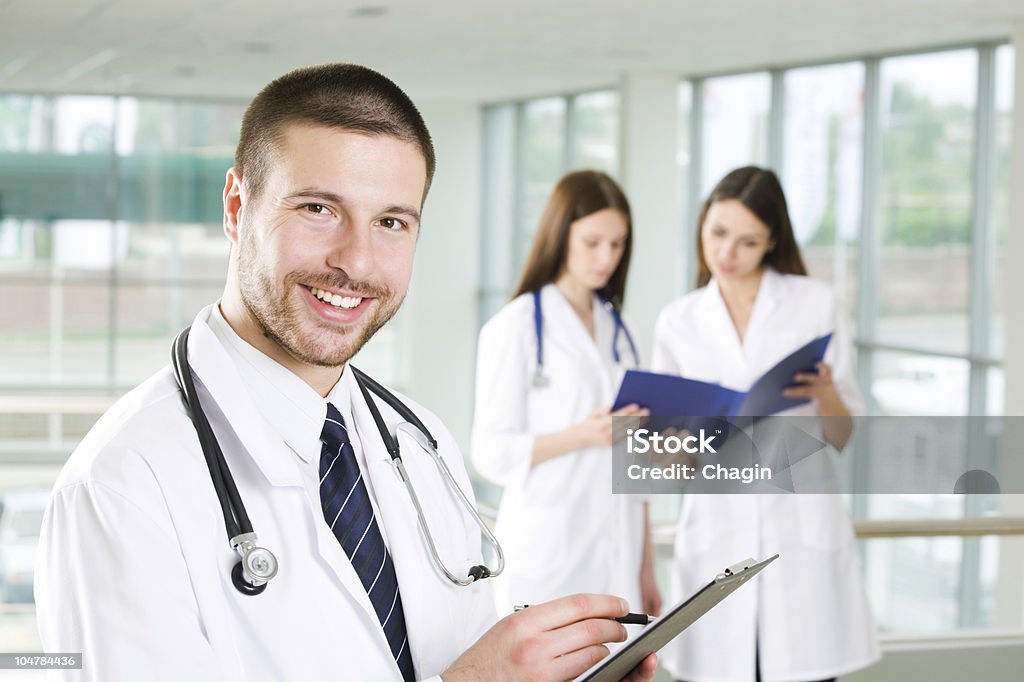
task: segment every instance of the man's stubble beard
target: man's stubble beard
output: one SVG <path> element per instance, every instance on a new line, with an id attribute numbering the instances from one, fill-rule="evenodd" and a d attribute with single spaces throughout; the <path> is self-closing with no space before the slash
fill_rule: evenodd
<path id="1" fill-rule="evenodd" d="M 285 278 L 282 291 L 275 292 L 274 283 L 259 266 L 252 229 L 247 226 L 241 229 L 237 267 L 240 297 L 251 318 L 263 335 L 297 360 L 305 364 L 323 367 L 339 367 L 347 362 L 396 314 L 404 299 L 404 294 L 398 298 L 390 289 L 353 281 L 343 272 L 316 275 L 300 271 L 289 273 Z M 376 299 L 376 309 L 360 330 L 354 327 L 343 334 L 323 323 L 317 325 L 321 332 L 314 338 L 303 338 L 300 309 L 301 303 L 293 303 L 289 294 L 300 286 L 299 282 L 326 289 L 346 289 Z M 356 332 L 358 336 L 352 343 L 346 343 Z"/>

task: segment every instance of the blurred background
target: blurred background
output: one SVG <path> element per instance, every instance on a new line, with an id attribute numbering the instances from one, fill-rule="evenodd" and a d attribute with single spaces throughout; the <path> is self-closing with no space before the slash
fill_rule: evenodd
<path id="1" fill-rule="evenodd" d="M 693 287 L 695 215 L 702 197 L 727 170 L 753 162 L 780 172 L 810 274 L 834 284 L 855 331 L 859 377 L 873 415 L 1024 415 L 1024 307 L 1013 305 L 1024 281 L 1024 5 L 1017 0 L 721 0 L 717 3 L 590 0 L 586 2 L 323 2 L 86 0 L 0 1 L 0 651 L 38 651 L 31 585 L 40 516 L 57 470 L 101 412 L 127 390 L 168 362 L 171 337 L 222 290 L 228 243 L 221 230 L 220 196 L 247 100 L 270 79 L 298 66 L 331 61 L 359 62 L 388 74 L 417 101 L 436 140 L 439 168 L 425 211 L 413 285 L 403 311 L 360 353 L 359 366 L 438 412 L 465 448 L 470 430 L 476 333 L 509 297 L 548 191 L 564 172 L 585 167 L 602 169 L 622 182 L 633 205 L 636 247 L 625 309 L 638 324 L 640 349 L 649 353 L 653 322 L 661 307 Z M 862 495 L 848 497 L 861 542 L 869 595 L 882 632 L 885 655 L 881 664 L 844 680 L 1019 680 L 1024 660 L 1024 496 Z M 678 499 L 663 496 L 654 507 L 667 560 Z M 870 477 L 871 458 L 855 454 L 842 462 L 850 476 Z M 501 491 L 479 480 L 476 491 L 484 508 L 495 508 Z M 44 674 L 26 672 L 0 679 L 37 679 Z"/>

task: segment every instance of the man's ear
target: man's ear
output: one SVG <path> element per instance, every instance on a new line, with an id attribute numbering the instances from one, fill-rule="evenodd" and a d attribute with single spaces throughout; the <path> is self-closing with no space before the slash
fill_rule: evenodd
<path id="1" fill-rule="evenodd" d="M 235 166 L 227 170 L 223 197 L 224 219 L 223 228 L 226 235 L 233 245 L 237 245 L 239 237 L 238 233 L 243 205 L 247 198 L 244 194 L 241 174 Z"/>

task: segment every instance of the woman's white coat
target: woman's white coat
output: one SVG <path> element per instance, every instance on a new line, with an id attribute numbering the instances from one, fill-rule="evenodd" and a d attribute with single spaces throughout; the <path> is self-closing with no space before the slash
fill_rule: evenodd
<path id="1" fill-rule="evenodd" d="M 535 437 L 562 430 L 585 419 L 597 407 L 610 407 L 625 369 L 638 365 L 625 334 L 620 332 L 616 345 L 622 362 L 616 364 L 612 351 L 615 323 L 610 311 L 595 295 L 593 305 L 595 337 L 590 336 L 576 312 L 552 283 L 540 289 L 543 314 L 543 372 L 549 382 L 545 388 L 532 385 L 538 359 L 533 297 L 526 293 L 507 304 L 481 329 L 477 359 L 475 414 L 471 446 L 471 461 L 483 476 L 504 487 L 496 532 L 506 551 L 507 569 L 494 585 L 499 614 L 511 609 L 513 604 L 535 603 L 579 592 L 615 594 L 628 600 L 635 610 L 640 610 L 640 573 L 643 545 L 643 497 L 612 494 L 611 447 L 588 447 L 530 466 Z"/>
<path id="2" fill-rule="evenodd" d="M 734 593 L 662 651 L 661 662 L 678 679 L 700 682 L 753 682 L 756 634 L 759 643 L 762 678 L 765 682 L 816 680 L 842 675 L 875 662 L 879 654 L 874 621 L 867 603 L 852 525 L 841 497 L 833 494 L 747 495 L 684 495 L 676 536 L 670 603 L 696 591 L 727 566 L 750 556 L 761 558 L 779 553 L 781 558 L 760 574 L 755 583 Z M 834 336 L 824 358 L 833 368 L 835 387 L 852 414 L 863 414 L 864 409 L 854 370 L 852 345 L 830 287 L 805 276 L 783 275 L 769 269 L 765 272 L 742 343 L 714 280 L 664 308 L 656 325 L 652 369 L 743 391 L 780 360 L 813 339 L 833 331 Z M 786 414 L 816 415 L 812 404 L 793 409 Z"/>

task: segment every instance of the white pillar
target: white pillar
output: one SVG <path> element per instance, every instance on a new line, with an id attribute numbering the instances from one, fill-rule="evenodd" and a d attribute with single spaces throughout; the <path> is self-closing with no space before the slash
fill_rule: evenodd
<path id="1" fill-rule="evenodd" d="M 481 111 L 478 103 L 466 102 L 420 103 L 421 110 L 432 135 L 438 159 L 438 168 L 424 209 L 422 230 L 417 248 L 414 274 L 401 315 L 399 344 L 403 352 L 403 367 L 400 375 L 406 378 L 405 389 L 412 398 L 437 414 L 466 452 L 470 427 L 477 323 L 477 293 L 479 280 L 481 168 Z"/>
<path id="2" fill-rule="evenodd" d="M 1007 263 L 1002 284 L 1006 329 L 1004 366 L 1006 394 L 1005 415 L 1024 415 L 1024 308 L 1017 304 L 1019 292 L 1024 291 L 1024 269 L 1016 265 L 1024 260 L 1024 21 L 1014 27 L 1012 42 L 1015 48 L 1015 76 L 1012 144 L 1010 154 L 1009 198 L 1009 217 L 1006 243 Z M 1019 627 L 1024 605 L 1024 550 L 1020 549 L 1020 538 L 1008 538 L 1000 543 L 999 581 L 995 589 L 993 627 Z M 1007 516 L 1024 516 L 1024 495 L 1002 495 L 1000 499 L 1000 512 Z M 1020 442 L 1012 443 L 1004 439 L 1002 457 L 1004 466 L 1012 462 L 1017 463 L 1017 481 L 1024 475 L 1019 459 Z"/>
<path id="3" fill-rule="evenodd" d="M 649 363 L 653 337 L 653 327 L 660 309 L 683 292 L 683 272 L 690 231 L 683 226 L 681 212 L 683 187 L 676 160 L 678 125 L 677 93 L 680 79 L 676 73 L 628 73 L 622 79 L 622 184 L 631 203 L 634 228 L 634 244 L 627 290 L 626 312 L 636 324 L 639 350 L 644 361 Z"/>

